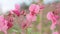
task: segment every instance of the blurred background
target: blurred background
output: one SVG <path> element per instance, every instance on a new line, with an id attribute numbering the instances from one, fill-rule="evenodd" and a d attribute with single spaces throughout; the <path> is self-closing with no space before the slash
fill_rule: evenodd
<path id="1" fill-rule="evenodd" d="M 40 21 L 37 26 L 39 26 L 39 27 L 37 27 L 37 29 L 34 30 L 34 27 L 32 26 L 32 28 L 29 28 L 27 30 L 28 33 L 27 34 L 52 34 L 51 30 L 50 30 L 51 21 L 47 20 L 46 16 L 49 11 L 52 11 L 55 10 L 55 8 L 57 8 L 56 6 L 59 6 L 58 8 L 60 7 L 60 0 L 0 0 L 0 15 L 2 15 L 2 14 L 7 14 L 8 11 L 11 10 L 15 8 L 15 4 L 20 4 L 21 10 L 23 9 L 28 11 L 27 9 L 28 9 L 31 4 L 41 4 L 44 5 L 45 8 L 44 8 L 44 10 L 41 12 L 40 16 L 38 16 L 38 18 L 37 18 L 39 22 L 39 19 L 40 19 Z M 20 33 L 18 33 L 17 31 L 19 31 L 20 32 L 21 29 L 19 30 L 19 28 L 18 28 L 19 26 L 17 24 L 14 26 L 14 28 L 11 28 L 8 32 L 16 31 L 17 32 L 17 34 L 20 34 Z M 57 28 L 55 29 L 55 31 L 59 31 L 60 32 L 60 26 L 59 25 L 57 25 Z M 34 32 L 36 32 L 36 33 L 32 33 L 33 32 L 32 30 L 34 30 Z M 37 31 L 37 29 L 40 31 Z M 35 23 L 35 25 L 37 24 Z M 16 27 L 17 27 L 17 30 Z M 40 29 L 39 28 L 40 27 Z M 15 30 L 14 29 L 15 28 Z M 39 18 L 40 17 L 40 18 Z M 32 24 L 33 25 L 33 24 Z M 16 26 L 16 27 L 15 26 Z M 17 27 L 18 26 L 18 27 Z M 10 33 L 11 34 L 11 33 Z"/>

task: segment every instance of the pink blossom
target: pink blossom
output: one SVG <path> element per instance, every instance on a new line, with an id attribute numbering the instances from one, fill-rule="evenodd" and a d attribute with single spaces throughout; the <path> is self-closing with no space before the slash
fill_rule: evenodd
<path id="1" fill-rule="evenodd" d="M 23 29 L 25 29 L 31 24 L 30 21 L 26 20 L 22 22 L 21 27 Z"/>
<path id="2" fill-rule="evenodd" d="M 55 15 L 51 12 L 48 12 L 47 17 L 47 19 L 52 21 L 53 24 L 56 24 L 57 20 Z"/>
<path id="3" fill-rule="evenodd" d="M 7 28 L 8 30 L 7 22 L 4 18 L 3 14 L 1 17 L 0 15 L 0 31 L 2 31 L 6 34 L 7 34 Z"/>
<path id="4" fill-rule="evenodd" d="M 60 34 L 58 32 L 54 32 L 51 34 Z"/>
<path id="5" fill-rule="evenodd" d="M 27 28 L 27 22 L 22 22 L 21 26 L 23 30 L 24 29 Z"/>
<path id="6" fill-rule="evenodd" d="M 15 4 L 15 9 L 11 11 L 14 13 L 18 16 L 20 16 L 20 5 L 19 4 Z"/>
<path id="7" fill-rule="evenodd" d="M 53 13 L 52 12 L 48 12 L 47 17 L 48 20 L 51 20 L 53 16 Z"/>
<path id="8" fill-rule="evenodd" d="M 39 5 L 33 4 L 31 6 L 30 4 L 29 11 L 32 12 L 38 13 L 40 9 Z"/>
<path id="9" fill-rule="evenodd" d="M 52 13 L 53 12 L 48 12 L 47 17 L 47 19 L 52 21 L 52 24 L 50 28 L 52 30 L 54 30 L 56 26 L 57 22 L 57 16 Z"/>
<path id="10" fill-rule="evenodd" d="M 8 23 L 8 25 L 7 23 L 8 29 L 12 27 L 14 25 L 12 23 Z"/>
<path id="11" fill-rule="evenodd" d="M 26 17 L 27 20 L 32 21 L 36 21 L 36 15 L 27 14 Z"/>
<path id="12" fill-rule="evenodd" d="M 20 11 L 16 9 L 11 11 L 13 11 L 13 13 L 14 13 L 18 16 L 20 16 Z"/>
<path id="13" fill-rule="evenodd" d="M 13 26 L 13 22 L 14 18 L 12 15 L 8 15 L 5 19 L 8 21 L 8 25 L 7 23 L 8 29 L 12 27 Z"/>
<path id="14" fill-rule="evenodd" d="M 7 34 L 7 30 L 13 26 L 14 25 L 10 22 L 12 22 L 11 18 L 6 17 L 9 19 L 7 20 L 5 19 L 3 15 L 1 16 L 0 17 L 0 31 L 2 31 L 6 34 Z M 9 17 L 10 17 L 10 16 L 9 15 Z"/>
<path id="15" fill-rule="evenodd" d="M 14 18 L 12 15 L 9 15 L 6 17 L 8 22 L 13 22 Z"/>
<path id="16" fill-rule="evenodd" d="M 20 13 L 20 15 L 22 15 L 26 16 L 26 13 L 23 9 Z"/>

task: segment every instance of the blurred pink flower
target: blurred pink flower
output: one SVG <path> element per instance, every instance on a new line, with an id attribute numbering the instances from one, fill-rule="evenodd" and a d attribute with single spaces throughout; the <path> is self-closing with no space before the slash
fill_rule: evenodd
<path id="1" fill-rule="evenodd" d="M 30 21 L 26 20 L 27 21 L 23 21 L 21 24 L 21 28 L 24 29 L 25 29 L 31 24 Z"/>
<path id="2" fill-rule="evenodd" d="M 23 9 L 20 13 L 20 15 L 22 15 L 26 16 L 26 13 Z"/>
<path id="3" fill-rule="evenodd" d="M 24 29 L 27 28 L 27 22 L 22 22 L 21 26 L 23 30 Z"/>
<path id="4" fill-rule="evenodd" d="M 12 15 L 9 15 L 7 16 L 8 20 L 6 21 L 10 22 L 13 22 L 14 18 Z"/>
<path id="5" fill-rule="evenodd" d="M 53 34 L 60 34 L 57 32 L 53 32 Z"/>
<path id="6" fill-rule="evenodd" d="M 6 18 L 8 19 L 6 19 L 8 23 L 8 25 L 7 23 L 8 29 L 12 27 L 13 25 L 14 17 L 12 15 L 8 15 Z"/>
<path id="7" fill-rule="evenodd" d="M 31 6 L 30 4 L 29 11 L 32 12 L 38 13 L 40 9 L 39 5 L 33 4 Z"/>
<path id="8" fill-rule="evenodd" d="M 56 24 L 57 20 L 55 15 L 51 12 L 48 12 L 47 17 L 47 19 L 52 21 L 52 24 Z"/>
<path id="9" fill-rule="evenodd" d="M 21 24 L 22 29 L 24 29 L 28 27 L 31 23 L 32 21 L 36 21 L 36 15 L 33 15 L 30 13 L 26 15 L 26 21 Z"/>
<path id="10" fill-rule="evenodd" d="M 20 5 L 19 4 L 15 4 L 15 8 L 16 9 L 12 10 L 11 14 L 13 12 L 14 13 L 18 16 L 20 16 Z"/>
<path id="11" fill-rule="evenodd" d="M 52 12 L 48 12 L 47 17 L 48 20 L 51 20 L 53 16 L 53 13 Z"/>
<path id="12" fill-rule="evenodd" d="M 27 20 L 30 21 L 36 21 L 36 15 L 27 14 L 26 17 Z"/>
<path id="13" fill-rule="evenodd" d="M 7 28 L 8 30 L 7 22 L 4 17 L 3 15 L 1 16 L 0 17 L 0 31 L 2 31 L 6 34 L 7 34 Z"/>
<path id="14" fill-rule="evenodd" d="M 16 9 L 11 11 L 13 11 L 13 13 L 14 13 L 18 16 L 20 16 L 20 11 Z"/>
<path id="15" fill-rule="evenodd" d="M 51 25 L 50 29 L 53 30 L 55 29 L 57 22 L 58 24 L 57 20 L 58 16 L 54 15 L 53 12 L 48 12 L 47 17 L 47 19 L 52 21 L 52 25 Z"/>
<path id="16" fill-rule="evenodd" d="M 8 28 L 8 29 L 12 27 L 13 25 L 11 22 L 7 24 Z"/>

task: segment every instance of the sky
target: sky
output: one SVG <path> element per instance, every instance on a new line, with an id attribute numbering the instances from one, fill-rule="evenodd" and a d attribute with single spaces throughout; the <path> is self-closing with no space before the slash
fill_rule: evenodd
<path id="1" fill-rule="evenodd" d="M 24 2 L 28 5 L 33 1 L 31 0 L 0 0 L 0 8 L 2 8 L 2 13 L 6 13 L 7 11 L 15 8 L 14 6 L 16 3 L 20 3 L 20 4 Z M 55 0 L 43 0 L 43 3 L 46 4 L 47 4 L 54 1 Z"/>
<path id="2" fill-rule="evenodd" d="M 33 0 L 0 0 L 0 8 L 2 8 L 2 13 L 6 13 L 7 11 L 15 8 L 14 6 L 16 3 L 20 3 L 20 4 L 24 2 L 27 3 L 28 6 L 32 1 Z"/>

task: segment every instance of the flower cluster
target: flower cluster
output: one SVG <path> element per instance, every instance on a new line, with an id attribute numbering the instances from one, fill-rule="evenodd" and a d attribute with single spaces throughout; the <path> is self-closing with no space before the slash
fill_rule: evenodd
<path id="1" fill-rule="evenodd" d="M 31 4 L 29 7 L 29 12 L 30 13 L 26 14 L 26 22 L 27 20 L 26 24 L 25 22 L 21 25 L 24 26 L 24 27 L 21 27 L 24 28 L 25 26 L 26 29 L 28 26 L 28 25 L 32 24 L 30 23 L 36 21 L 37 16 L 36 16 L 39 12 L 42 8 L 43 10 L 43 6 L 42 6 L 35 4 Z"/>
<path id="2" fill-rule="evenodd" d="M 50 28 L 53 32 L 54 30 L 56 27 L 56 26 L 58 23 L 59 17 L 60 19 L 59 12 L 60 12 L 57 8 L 56 10 L 49 12 L 48 11 L 47 18 L 47 19 L 52 21 L 52 23 Z M 52 33 L 55 34 L 57 34 L 57 32 Z"/>
<path id="3" fill-rule="evenodd" d="M 39 12 L 42 8 L 43 10 L 43 6 L 42 6 L 35 4 L 31 4 L 29 7 L 29 13 L 27 14 L 24 10 L 20 10 L 20 6 L 21 5 L 17 4 L 16 3 L 15 8 L 14 10 L 10 10 L 8 15 L 6 15 L 6 18 L 4 15 L 0 16 L 0 31 L 2 31 L 6 34 L 7 34 L 7 30 L 11 28 L 13 25 L 14 27 L 14 22 L 13 24 L 14 20 L 16 14 L 17 17 L 20 17 L 22 15 L 26 17 L 26 18 L 21 24 L 22 29 L 24 29 L 28 27 L 31 23 L 31 22 L 36 21 L 37 16 L 36 18 L 36 16 Z"/>

